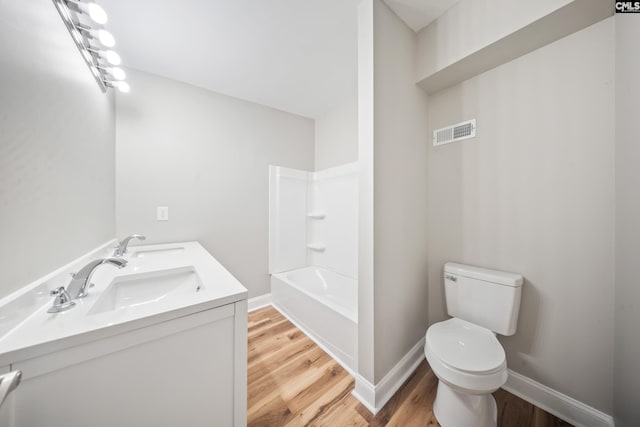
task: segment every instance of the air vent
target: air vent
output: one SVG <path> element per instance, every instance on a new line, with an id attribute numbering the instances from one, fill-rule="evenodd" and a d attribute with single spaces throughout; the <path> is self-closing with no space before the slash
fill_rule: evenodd
<path id="1" fill-rule="evenodd" d="M 433 145 L 436 146 L 459 141 L 475 137 L 476 127 L 476 120 L 472 119 L 452 126 L 438 129 L 433 132 Z"/>

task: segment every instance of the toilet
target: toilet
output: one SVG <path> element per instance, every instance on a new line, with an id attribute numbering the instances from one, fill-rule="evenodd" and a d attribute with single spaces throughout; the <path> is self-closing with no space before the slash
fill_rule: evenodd
<path id="1" fill-rule="evenodd" d="M 452 318 L 432 325 L 426 330 L 425 353 L 428 362 L 439 381 L 433 409 L 435 416 L 442 427 L 497 427 L 497 409 L 495 400 L 491 394 L 505 384 L 508 376 L 505 353 L 495 333 L 508 336 L 515 334 L 520 304 L 523 279 L 521 275 L 497 271 L 454 263 L 445 263 L 444 270 L 445 293 L 447 312 Z"/>

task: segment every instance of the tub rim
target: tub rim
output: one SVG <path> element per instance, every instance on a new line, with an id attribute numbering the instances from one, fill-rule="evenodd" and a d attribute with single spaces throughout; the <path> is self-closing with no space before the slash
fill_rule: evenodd
<path id="1" fill-rule="evenodd" d="M 346 309 L 337 305 L 331 301 L 324 298 L 320 298 L 315 294 L 305 289 L 286 277 L 287 274 L 295 271 L 308 269 L 323 270 L 342 277 L 353 283 L 354 282 L 357 289 L 358 284 L 358 280 L 325 268 L 316 266 L 307 266 L 299 268 L 270 274 L 270 276 L 282 281 L 310 298 L 320 302 L 324 305 L 357 325 L 358 321 L 357 298 L 355 302 L 356 306 L 352 313 Z"/>

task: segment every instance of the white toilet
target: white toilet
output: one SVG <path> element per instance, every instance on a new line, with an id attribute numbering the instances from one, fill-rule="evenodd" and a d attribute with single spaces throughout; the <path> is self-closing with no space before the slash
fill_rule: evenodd
<path id="1" fill-rule="evenodd" d="M 521 275 L 496 271 L 453 263 L 446 263 L 444 269 L 445 295 L 448 314 L 454 318 L 431 325 L 426 332 L 425 355 L 433 371 L 439 380 L 433 412 L 442 427 L 495 427 L 497 423 L 497 410 L 495 400 L 490 394 L 505 384 L 508 375 L 504 350 L 494 333 L 510 336 L 516 332 L 523 280 Z"/>

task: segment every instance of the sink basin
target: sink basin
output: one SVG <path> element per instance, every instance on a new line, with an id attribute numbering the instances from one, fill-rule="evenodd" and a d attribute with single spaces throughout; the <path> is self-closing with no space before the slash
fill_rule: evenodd
<path id="1" fill-rule="evenodd" d="M 179 254 L 184 252 L 184 247 L 176 247 L 174 248 L 152 249 L 137 249 L 132 252 L 131 258 L 147 258 L 159 256 L 171 256 Z"/>
<path id="2" fill-rule="evenodd" d="M 195 293 L 203 289 L 202 282 L 193 266 L 171 269 L 115 277 L 89 311 L 88 314 L 96 314 L 108 311 L 119 310 L 156 303 L 180 294 Z"/>

